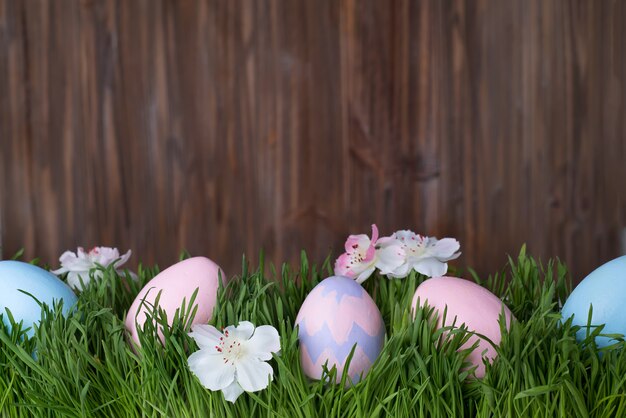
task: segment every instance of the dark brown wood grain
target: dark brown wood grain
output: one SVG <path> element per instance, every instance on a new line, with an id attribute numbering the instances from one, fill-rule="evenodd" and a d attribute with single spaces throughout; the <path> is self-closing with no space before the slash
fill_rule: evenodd
<path id="1" fill-rule="evenodd" d="M 620 234 L 626 223 L 626 1 L 547 1 L 533 0 L 430 1 L 320 0 L 316 1 L 0 0 L 0 233 L 5 257 L 25 246 L 27 257 L 38 256 L 55 267 L 61 251 L 78 246 L 109 245 L 133 249 L 135 260 L 166 265 L 175 261 L 181 249 L 212 257 L 232 274 L 239 271 L 242 252 L 254 259 L 262 247 L 272 262 L 297 261 L 303 248 L 318 262 L 331 251 L 338 252 L 347 234 L 367 232 L 375 221 L 384 234 L 406 227 L 428 235 L 459 237 L 464 254 L 458 262 L 484 272 L 497 270 L 526 242 L 532 254 L 566 260 L 577 280 L 604 261 L 620 254 Z"/>

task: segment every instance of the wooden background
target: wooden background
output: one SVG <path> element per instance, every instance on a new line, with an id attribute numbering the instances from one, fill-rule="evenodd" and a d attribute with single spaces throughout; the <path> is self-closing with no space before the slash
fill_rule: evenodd
<path id="1" fill-rule="evenodd" d="M 374 221 L 385 234 L 404 227 L 431 235 L 458 237 L 464 253 L 458 264 L 475 266 L 481 273 L 497 270 L 525 241 L 534 255 L 565 259 L 578 279 L 600 263 L 620 254 L 620 234 L 626 223 L 626 1 L 491 0 L 475 1 L 396 1 L 318 0 L 314 1 L 0 0 L 0 228 L 6 257 L 24 245 L 28 257 L 38 256 L 55 267 L 61 251 L 78 246 L 112 245 L 135 250 L 134 260 L 172 264 L 182 248 L 212 257 L 230 273 L 239 272 L 242 252 L 254 257 L 262 247 L 272 261 L 297 260 L 303 248 L 318 262 L 332 250 L 336 255 L 348 233 L 367 232 Z"/>

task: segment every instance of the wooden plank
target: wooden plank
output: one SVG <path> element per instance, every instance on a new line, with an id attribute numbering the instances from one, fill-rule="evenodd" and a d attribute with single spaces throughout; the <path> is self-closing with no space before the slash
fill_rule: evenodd
<path id="1" fill-rule="evenodd" d="M 5 226 L 0 232 L 7 256 L 24 245 L 27 257 L 37 256 L 54 265 L 61 251 L 78 246 L 111 245 L 133 249 L 138 260 L 166 265 L 175 261 L 181 248 L 212 257 L 230 272 L 238 272 L 243 252 L 255 260 L 262 246 L 272 262 L 297 262 L 301 248 L 319 262 L 332 250 L 338 254 L 347 233 L 366 233 L 375 221 L 385 234 L 404 227 L 431 235 L 459 237 L 465 253 L 459 262 L 485 272 L 495 271 L 526 241 L 530 252 L 542 257 L 557 256 L 568 262 L 577 279 L 620 252 L 620 234 L 626 223 L 626 199 L 621 182 L 626 176 L 626 5 L 622 2 L 494 0 L 414 2 L 407 0 L 238 1 L 20 1 L 0 0 L 0 204 Z"/>

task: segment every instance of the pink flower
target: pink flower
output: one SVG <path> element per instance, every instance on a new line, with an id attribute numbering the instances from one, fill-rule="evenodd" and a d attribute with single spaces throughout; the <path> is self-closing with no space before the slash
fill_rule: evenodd
<path id="1" fill-rule="evenodd" d="M 60 275 L 67 273 L 67 282 L 71 288 L 81 291 L 90 283 L 92 277 L 97 280 L 101 279 L 103 275 L 102 271 L 97 270 L 98 264 L 106 268 L 113 263 L 119 275 L 125 274 L 119 269 L 123 264 L 127 262 L 131 255 L 131 250 L 121 256 L 117 248 L 101 247 L 95 247 L 87 252 L 81 247 L 78 247 L 77 252 L 66 251 L 60 256 L 61 268 L 52 271 L 53 274 Z M 137 277 L 132 271 L 130 274 L 133 279 Z"/>
<path id="2" fill-rule="evenodd" d="M 336 274 L 348 277 L 353 278 L 359 283 L 364 282 L 374 271 L 377 267 L 381 272 L 381 274 L 389 274 L 405 262 L 405 254 L 399 243 L 388 238 L 378 246 L 378 238 L 379 234 L 377 226 L 373 223 L 372 228 L 372 235 L 371 240 L 366 234 L 354 235 L 350 235 L 346 241 L 345 246 L 346 252 L 336 260 L 335 269 Z"/>

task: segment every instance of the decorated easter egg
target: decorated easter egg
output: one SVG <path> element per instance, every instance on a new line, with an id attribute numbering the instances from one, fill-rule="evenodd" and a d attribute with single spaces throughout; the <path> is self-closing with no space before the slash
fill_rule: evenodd
<path id="1" fill-rule="evenodd" d="M 310 378 L 321 379 L 325 363 L 330 371 L 334 365 L 337 369 L 337 382 L 339 382 L 343 374 L 348 357 L 354 346 L 355 350 L 348 369 L 348 382 L 356 383 L 365 376 L 382 350 L 385 337 L 385 328 L 381 314 L 371 297 L 362 287 L 352 279 L 340 276 L 332 276 L 321 281 L 306 298 L 296 319 L 296 323 L 299 327 L 300 360 L 304 373 Z"/>
<path id="2" fill-rule="evenodd" d="M 0 262 L 0 311 L 4 323 L 10 328 L 7 311 L 8 309 L 16 322 L 22 321 L 22 329 L 30 328 L 26 335 L 32 336 L 34 332 L 33 325 L 38 323 L 41 318 L 41 307 L 38 301 L 52 308 L 54 303 L 63 302 L 62 313 L 67 314 L 77 302 L 76 295 L 67 285 L 50 272 L 38 267 L 24 262 L 6 260 Z"/>
<path id="3" fill-rule="evenodd" d="M 202 257 L 193 257 L 174 264 L 160 273 L 147 283 L 138 294 L 127 313 L 125 323 L 133 341 L 140 346 L 137 328 L 143 326 L 149 314 L 153 313 L 156 299 L 160 292 L 159 307 L 166 313 L 168 322 L 170 326 L 177 311 L 181 308 L 184 300 L 187 308 L 193 294 L 198 289 L 194 304 L 197 308 L 197 312 L 191 324 L 206 324 L 211 318 L 217 299 L 217 293 L 219 286 L 219 277 L 226 283 L 225 275 L 219 266 L 208 258 Z"/>
<path id="4" fill-rule="evenodd" d="M 619 334 L 626 335 L 626 305 L 623 300 L 626 293 L 626 256 L 622 256 L 606 263 L 596 269 L 578 284 L 566 301 L 562 309 L 562 319 L 566 320 L 573 316 L 572 323 L 581 327 L 576 336 L 580 340 L 584 339 L 588 330 L 588 324 L 592 328 L 589 332 L 599 325 L 605 325 L 601 332 L 603 334 Z M 617 342 L 609 337 L 598 336 L 595 341 L 600 348 Z M 592 307 L 592 317 L 589 323 L 589 317 L 590 307 Z"/>
<path id="5" fill-rule="evenodd" d="M 468 330 L 485 336 L 495 344 L 499 344 L 501 340 L 501 332 L 499 322 L 499 316 L 504 310 L 506 328 L 509 329 L 512 317 L 510 310 L 497 296 L 475 283 L 455 277 L 440 277 L 426 280 L 417 289 L 412 300 L 412 307 L 414 314 L 419 299 L 420 305 L 427 305 L 435 309 L 438 315 L 438 327 L 451 326 L 454 322 L 456 326 L 465 325 Z M 478 345 L 466 359 L 476 366 L 475 375 L 480 378 L 485 375 L 485 367 L 482 353 L 486 352 L 483 357 L 490 360 L 496 357 L 497 353 L 494 347 L 486 340 L 473 334 L 461 349 L 469 348 L 478 341 Z M 445 325 L 443 321 L 443 314 L 447 306 Z"/>

